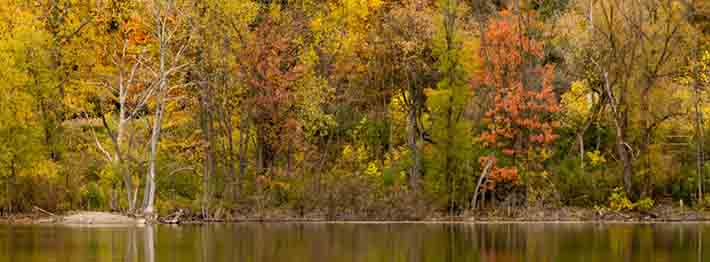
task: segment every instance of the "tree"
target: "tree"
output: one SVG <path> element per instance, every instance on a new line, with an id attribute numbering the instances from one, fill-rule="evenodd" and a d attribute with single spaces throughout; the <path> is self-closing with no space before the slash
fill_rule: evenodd
<path id="1" fill-rule="evenodd" d="M 18 180 L 21 174 L 30 169 L 33 165 L 38 166 L 43 164 L 42 154 L 44 150 L 40 143 L 41 131 L 38 127 L 40 122 L 40 117 L 35 110 L 39 105 L 38 98 L 46 92 L 39 83 L 46 82 L 50 73 L 46 71 L 49 65 L 49 55 L 46 51 L 46 42 L 49 37 L 46 32 L 32 30 L 33 27 L 39 26 L 31 13 L 20 4 L 7 1 L 0 1 L 0 13 L 7 15 L 9 22 L 0 24 L 0 83 L 0 94 L 0 128 L 0 176 L 4 181 L 4 188 L 1 200 L 3 210 L 10 213 L 21 211 L 20 187 Z"/>
<path id="2" fill-rule="evenodd" d="M 436 70 L 431 66 L 435 64 L 436 58 L 433 53 L 434 34 L 436 29 L 434 25 L 435 12 L 428 1 L 416 0 L 409 0 L 391 9 L 384 19 L 382 27 L 377 33 L 381 42 L 374 43 L 385 47 L 375 49 L 378 53 L 377 61 L 384 61 L 383 70 L 391 79 L 392 88 L 396 96 L 400 97 L 405 107 L 406 117 L 406 141 L 411 157 L 411 165 L 409 169 L 410 185 L 414 190 L 419 190 L 421 177 L 424 172 L 422 152 L 425 132 L 421 118 L 426 109 L 424 89 L 435 85 L 435 76 Z"/>
<path id="3" fill-rule="evenodd" d="M 97 25 L 103 33 L 97 41 L 104 41 L 108 43 L 99 55 L 108 64 L 97 66 L 102 69 L 97 70 L 98 80 L 103 89 L 98 91 L 96 95 L 100 99 L 94 106 L 95 117 L 99 118 L 112 146 L 107 149 L 99 139 L 92 127 L 91 131 L 97 147 L 103 154 L 105 158 L 121 175 L 128 205 L 128 214 L 136 210 L 137 190 L 134 191 L 133 178 L 128 163 L 137 161 L 134 150 L 136 140 L 131 138 L 135 135 L 136 131 L 132 124 L 144 108 L 155 91 L 153 87 L 144 85 L 143 81 L 146 76 L 142 72 L 147 46 L 147 36 L 142 27 L 143 22 L 137 15 L 137 6 L 127 2 L 116 1 L 110 3 L 104 11 L 105 15 Z"/>
<path id="4" fill-rule="evenodd" d="M 156 46 L 154 51 L 158 61 L 153 64 L 150 70 L 155 79 L 150 83 L 155 85 L 153 104 L 154 108 L 151 130 L 148 166 L 144 191 L 143 214 L 149 218 L 155 216 L 155 211 L 154 207 L 156 190 L 156 164 L 164 115 L 166 110 L 166 104 L 170 98 L 171 92 L 183 85 L 179 83 L 173 85 L 174 76 L 181 72 L 190 62 L 183 62 L 183 54 L 192 36 L 190 29 L 185 22 L 187 18 L 182 8 L 180 1 L 152 2 L 149 8 L 149 17 L 153 20 L 148 26 Z"/>
<path id="5" fill-rule="evenodd" d="M 549 155 L 548 148 L 558 137 L 554 130 L 560 126 L 553 115 L 560 110 L 553 85 L 554 75 L 554 65 L 542 65 L 543 53 L 543 44 L 532 38 L 530 29 L 524 24 L 523 17 L 513 14 L 508 11 L 502 11 L 499 18 L 493 18 L 488 24 L 488 29 L 485 36 L 488 41 L 481 51 L 490 64 L 486 66 L 478 80 L 473 83 L 475 89 L 490 89 L 493 97 L 493 106 L 485 115 L 487 130 L 480 135 L 484 145 L 500 151 L 504 158 L 494 158 L 495 165 L 491 177 L 492 181 L 500 183 L 504 182 L 517 183 L 518 166 L 537 170 L 542 168 L 536 164 L 540 159 L 534 156 Z"/>
<path id="6" fill-rule="evenodd" d="M 648 174 L 652 173 L 650 148 L 653 143 L 654 132 L 661 124 L 683 114 L 676 100 L 670 95 L 676 90 L 670 89 L 673 77 L 678 74 L 686 55 L 683 48 L 675 47 L 688 45 L 679 33 L 686 25 L 681 10 L 670 1 L 640 1 L 636 3 L 625 3 L 614 1 L 600 1 L 595 5 L 598 11 L 593 23 L 590 41 L 595 52 L 590 52 L 586 61 L 593 65 L 592 69 L 610 108 L 616 137 L 616 150 L 623 167 L 623 184 L 628 195 L 635 196 L 632 179 L 635 172 L 633 164 L 636 158 L 644 162 L 642 173 Z M 653 100 L 663 101 L 652 106 Z M 644 187 L 641 193 L 647 194 L 648 189 Z M 633 132 L 637 126 L 640 132 Z"/>
<path id="7" fill-rule="evenodd" d="M 259 174 L 269 174 L 278 152 L 286 152 L 290 155 L 290 143 L 294 133 L 301 129 L 300 124 L 295 117 L 295 82 L 303 76 L 304 68 L 299 59 L 299 49 L 294 41 L 293 34 L 299 29 L 278 25 L 276 21 L 268 19 L 261 22 L 245 44 L 246 46 L 239 55 L 239 76 L 248 88 L 248 98 L 246 102 L 249 106 L 249 118 L 253 123 L 256 130 L 257 152 L 257 169 Z"/>
<path id="8" fill-rule="evenodd" d="M 434 55 L 438 58 L 436 63 L 439 76 L 435 90 L 426 90 L 427 100 L 427 106 L 430 112 L 429 129 L 432 133 L 430 139 L 434 142 L 429 153 L 431 168 L 427 170 L 429 178 L 434 180 L 433 191 L 444 193 L 448 210 L 453 211 L 460 207 L 458 200 L 467 195 L 463 189 L 466 184 L 462 182 L 473 178 L 468 176 L 471 167 L 470 162 L 472 143 L 472 123 L 466 116 L 467 107 L 472 95 L 471 88 L 467 85 L 469 72 L 465 66 L 466 59 L 464 55 L 463 37 L 459 29 L 461 25 L 459 3 L 454 0 L 443 0 L 438 3 L 442 14 L 435 40 Z"/>

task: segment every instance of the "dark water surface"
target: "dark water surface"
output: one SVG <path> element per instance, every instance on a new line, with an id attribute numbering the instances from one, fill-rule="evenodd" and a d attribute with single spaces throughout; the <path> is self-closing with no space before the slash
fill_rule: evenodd
<path id="1" fill-rule="evenodd" d="M 201 261 L 261 261 L 268 262 L 291 261 L 341 262 L 362 261 L 412 262 L 435 261 L 686 261 L 710 261 L 710 224 L 469 224 L 441 224 L 403 223 L 388 224 L 356 223 L 351 224 L 287 223 L 245 223 L 235 224 L 127 227 L 5 226 L 0 226 L 0 262 L 69 261 L 73 262 L 94 261 L 167 261 L 174 262 Z"/>

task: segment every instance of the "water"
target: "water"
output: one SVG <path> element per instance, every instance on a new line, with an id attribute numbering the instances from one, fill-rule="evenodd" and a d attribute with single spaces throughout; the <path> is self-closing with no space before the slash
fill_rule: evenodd
<path id="1" fill-rule="evenodd" d="M 239 224 L 127 227 L 0 226 L 0 262 L 144 261 L 148 262 L 163 261 L 177 262 L 198 261 L 262 261 L 269 262 L 290 261 L 343 262 L 360 261 L 414 262 L 435 261 L 652 261 L 710 261 L 710 224 L 424 224 L 420 223 L 389 224 L 356 223 L 352 224 L 245 223 Z"/>

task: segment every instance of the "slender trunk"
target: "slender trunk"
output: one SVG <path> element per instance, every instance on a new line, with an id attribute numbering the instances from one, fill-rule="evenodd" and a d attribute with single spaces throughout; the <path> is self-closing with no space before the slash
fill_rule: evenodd
<path id="1" fill-rule="evenodd" d="M 491 169 L 493 165 L 493 155 L 489 156 L 488 155 L 488 159 L 481 174 L 477 183 L 477 185 L 474 192 L 474 196 L 471 204 L 471 208 L 475 210 L 476 209 L 478 208 L 478 201 L 479 191 L 481 187 L 482 184 L 486 181 Z"/>
<path id="2" fill-rule="evenodd" d="M 257 164 L 256 162 L 256 175 L 258 175 L 263 174 L 265 167 L 264 153 L 263 152 L 264 150 L 262 128 L 261 128 L 257 126 L 255 133 L 256 139 L 256 146 L 255 151 Z M 256 179 L 255 182 L 256 184 Z"/>
<path id="3" fill-rule="evenodd" d="M 244 112 L 242 118 L 240 122 L 240 136 L 238 157 L 239 161 L 239 172 L 238 177 L 239 177 L 237 182 L 236 189 L 237 194 L 239 194 L 241 186 L 241 180 L 246 174 L 246 152 L 248 149 L 248 147 L 249 120 L 246 114 Z"/>
<path id="4" fill-rule="evenodd" d="M 697 192 L 699 200 L 702 201 L 703 199 L 703 182 L 704 178 L 703 174 L 704 158 L 704 152 L 703 148 L 704 144 L 703 133 L 703 128 L 702 124 L 703 120 L 702 112 L 700 104 L 700 93 L 699 89 L 696 83 L 695 94 L 696 98 L 695 105 L 695 116 L 696 138 L 696 163 L 697 185 Z"/>
<path id="5" fill-rule="evenodd" d="M 150 142 L 150 150 L 148 174 L 146 177 L 146 181 L 144 193 L 144 214 L 149 217 L 153 215 L 154 211 L 155 191 L 156 164 L 162 121 L 164 110 L 163 105 L 164 101 L 163 94 L 159 94 L 158 103 L 154 119 L 153 127 Z"/>
<path id="6" fill-rule="evenodd" d="M 452 86 L 448 86 L 453 90 L 448 96 L 446 118 L 446 128 L 445 159 L 444 167 L 446 186 L 450 194 L 449 211 L 453 211 L 454 205 L 454 177 L 452 168 L 453 162 L 451 152 L 453 144 L 453 139 L 455 126 L 454 119 L 454 98 L 455 92 L 453 92 L 456 87 Z M 447 56 L 453 49 L 453 39 L 455 20 L 454 8 L 455 6 L 455 0 L 448 0 L 446 8 L 444 11 L 445 17 L 445 35 Z M 449 65 L 446 73 L 449 83 L 454 83 L 454 77 L 453 65 Z"/>
<path id="7" fill-rule="evenodd" d="M 228 173 L 232 181 L 230 190 L 231 190 L 232 200 L 237 200 L 239 196 L 238 183 L 239 185 L 239 178 L 236 173 L 234 152 L 233 137 L 233 128 L 230 116 L 231 116 L 231 113 L 227 113 L 224 117 L 224 127 L 227 138 L 227 146 L 225 156 L 225 164 L 227 169 L 226 173 Z"/>
<path id="8" fill-rule="evenodd" d="M 209 218 L 209 205 L 212 195 L 211 180 L 215 169 L 213 147 L 213 121 L 210 108 L 211 102 L 211 97 L 209 87 L 203 85 L 203 96 L 201 118 L 204 137 L 206 143 L 205 158 L 205 162 L 203 178 L 202 214 L 204 218 Z"/>
<path id="9" fill-rule="evenodd" d="M 9 214 L 11 214 L 15 211 L 14 208 L 14 203 L 16 200 L 16 170 L 15 163 L 14 159 L 12 159 L 10 165 L 10 178 L 8 184 L 7 182 L 8 202 L 8 210 Z"/>
<path id="10" fill-rule="evenodd" d="M 166 64 L 165 66 L 166 40 L 164 34 L 162 33 L 164 30 L 164 26 L 161 21 L 161 17 L 157 16 L 158 29 L 160 33 L 158 34 L 160 47 L 159 48 L 160 61 L 159 70 L 159 83 L 158 87 L 155 113 L 150 142 L 150 151 L 148 173 L 146 177 L 146 181 L 144 195 L 143 213 L 149 218 L 154 215 L 154 208 L 156 185 L 155 186 L 156 168 L 156 163 L 160 136 L 162 124 L 162 120 L 164 113 L 164 107 L 167 85 Z"/>
<path id="11" fill-rule="evenodd" d="M 131 176 L 129 171 L 124 165 L 122 162 L 119 162 L 119 167 L 121 171 L 121 173 L 123 177 L 123 182 L 126 193 L 127 201 L 129 206 L 128 209 L 128 213 L 133 213 L 135 210 L 135 202 L 133 194 L 133 184 Z"/>
<path id="12" fill-rule="evenodd" d="M 125 165 L 123 158 L 123 154 L 121 146 L 123 139 L 125 127 L 128 120 L 127 118 L 126 105 L 127 87 L 123 83 L 122 75 L 119 80 L 120 81 L 119 86 L 119 122 L 116 134 L 115 149 L 115 155 L 114 159 L 117 161 L 117 165 L 121 172 L 123 178 L 123 182 L 129 207 L 128 208 L 128 213 L 131 213 L 135 211 L 135 202 L 131 200 L 134 198 L 132 194 L 133 188 L 133 184 L 131 174 Z"/>
<path id="13" fill-rule="evenodd" d="M 703 177 L 704 169 L 704 152 L 703 145 L 704 147 L 703 124 L 703 114 L 701 104 L 701 93 L 699 75 L 697 66 L 693 66 L 695 102 L 694 104 L 695 118 L 696 140 L 696 164 L 697 186 L 697 195 L 699 201 L 703 201 L 703 185 L 704 175 Z M 699 60 L 698 51 L 698 44 L 694 49 L 694 57 Z"/>
<path id="14" fill-rule="evenodd" d="M 644 128 L 643 146 L 639 149 L 644 156 L 644 160 L 643 163 L 644 167 L 643 178 L 646 181 L 640 185 L 643 189 L 640 189 L 642 197 L 643 196 L 647 195 L 649 190 L 650 180 L 652 170 L 651 169 L 651 155 L 649 151 L 653 129 L 651 126 L 651 116 L 649 100 L 649 94 L 652 83 L 652 79 L 647 79 L 647 85 L 642 91 L 641 103 Z"/>
<path id="15" fill-rule="evenodd" d="M 411 153 L 412 153 L 412 159 L 413 163 L 410 172 L 410 185 L 415 192 L 419 189 L 419 178 L 421 166 L 421 159 L 417 142 L 418 135 L 417 128 L 416 108 L 417 106 L 415 102 L 413 102 L 419 99 L 413 95 L 412 100 L 413 104 L 409 110 L 408 119 L 408 141 Z"/>
<path id="16" fill-rule="evenodd" d="M 605 84 L 605 90 L 609 98 L 609 102 L 612 107 L 614 118 L 613 116 L 616 134 L 616 144 L 617 152 L 622 161 L 623 167 L 623 179 L 625 191 L 629 196 L 631 193 L 631 180 L 632 170 L 631 159 L 627 150 L 627 145 L 624 139 L 624 119 L 623 112 L 617 107 L 617 101 L 613 97 L 610 84 L 608 77 L 608 72 L 604 72 Z M 623 92 L 618 103 L 620 105 L 624 102 Z"/>
<path id="17" fill-rule="evenodd" d="M 112 211 L 112 212 L 117 210 L 117 187 L 115 183 L 112 183 L 112 184 L 109 203 L 110 211 Z"/>
<path id="18" fill-rule="evenodd" d="M 579 149 L 580 167 L 583 171 L 585 166 L 584 161 L 585 150 L 584 145 L 584 137 L 583 133 L 579 133 L 577 134 L 577 138 L 579 145 Z"/>

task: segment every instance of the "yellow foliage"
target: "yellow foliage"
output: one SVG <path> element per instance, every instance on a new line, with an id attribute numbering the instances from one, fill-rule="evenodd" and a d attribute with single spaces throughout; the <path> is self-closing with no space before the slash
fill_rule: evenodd
<path id="1" fill-rule="evenodd" d="M 374 162 L 370 162 L 369 164 L 368 162 L 368 166 L 365 172 L 366 175 L 372 176 L 376 176 L 380 174 L 380 172 L 377 166 Z"/>
<path id="2" fill-rule="evenodd" d="M 586 157 L 590 160 L 590 164 L 594 167 L 599 166 L 605 163 L 606 163 L 606 159 L 602 156 L 600 151 L 599 150 L 595 150 L 595 151 L 588 152 L 586 153 Z"/>
<path id="3" fill-rule="evenodd" d="M 561 106 L 567 117 L 566 125 L 573 126 L 578 124 L 589 116 L 593 102 L 595 99 L 593 94 L 589 89 L 586 83 L 582 81 L 576 81 L 571 84 L 570 89 L 561 96 Z"/>
<path id="4" fill-rule="evenodd" d="M 354 153 L 351 144 L 350 146 L 349 144 L 344 146 L 342 151 L 341 154 L 344 159 L 351 159 L 354 157 Z"/>

